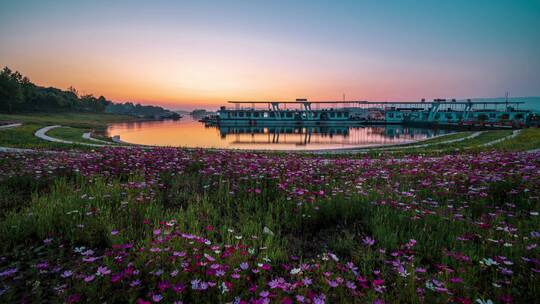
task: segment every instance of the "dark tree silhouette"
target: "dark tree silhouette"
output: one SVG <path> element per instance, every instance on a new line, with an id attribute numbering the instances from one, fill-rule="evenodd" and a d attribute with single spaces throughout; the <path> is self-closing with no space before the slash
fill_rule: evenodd
<path id="1" fill-rule="evenodd" d="M 65 91 L 57 88 L 51 87 L 46 88 L 33 84 L 29 79 L 18 72 L 5 67 L 0 73 L 0 112 L 14 113 L 15 112 L 66 112 L 70 111 L 104 113 L 131 115 L 146 118 L 179 118 L 178 114 L 160 107 L 152 106 L 143 106 L 139 104 L 134 104 L 130 102 L 122 104 L 114 103 L 103 96 L 96 97 L 91 94 L 81 95 L 72 85 Z"/>

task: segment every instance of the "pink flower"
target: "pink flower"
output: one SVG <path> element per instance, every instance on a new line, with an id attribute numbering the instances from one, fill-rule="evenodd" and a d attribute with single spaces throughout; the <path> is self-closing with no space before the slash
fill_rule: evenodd
<path id="1" fill-rule="evenodd" d="M 69 270 L 65 270 L 67 271 L 64 271 L 61 275 L 62 278 L 66 278 L 70 277 L 73 273 L 73 272 Z"/>
<path id="2" fill-rule="evenodd" d="M 450 279 L 450 282 L 455 283 L 461 283 L 464 281 L 460 278 L 458 277 L 454 277 Z"/>
<path id="3" fill-rule="evenodd" d="M 99 266 L 96 274 L 100 276 L 104 276 L 109 274 L 112 272 L 105 266 Z"/>
<path id="4" fill-rule="evenodd" d="M 366 237 L 362 239 L 363 244 L 366 246 L 371 246 L 375 244 L 375 240 L 371 238 L 366 236 Z"/>
<path id="5" fill-rule="evenodd" d="M 249 268 L 249 264 L 245 262 L 243 262 L 240 264 L 240 268 L 243 270 L 247 270 Z"/>

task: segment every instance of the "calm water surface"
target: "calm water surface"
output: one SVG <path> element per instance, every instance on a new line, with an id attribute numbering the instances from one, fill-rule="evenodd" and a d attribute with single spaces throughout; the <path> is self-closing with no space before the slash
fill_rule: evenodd
<path id="1" fill-rule="evenodd" d="M 424 128 L 415 128 L 392 125 L 384 126 L 350 127 L 245 127 L 215 127 L 207 126 L 189 117 L 185 117 L 178 121 L 157 121 L 111 124 L 107 130 L 108 136 L 120 135 L 121 140 L 129 143 L 162 146 L 216 148 L 266 150 L 308 150 L 364 147 L 383 144 L 387 145 L 412 142 L 451 132 L 446 130 L 436 130 Z"/>

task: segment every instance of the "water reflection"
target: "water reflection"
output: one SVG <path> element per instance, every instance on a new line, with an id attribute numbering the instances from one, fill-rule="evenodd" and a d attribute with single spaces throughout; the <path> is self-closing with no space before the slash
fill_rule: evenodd
<path id="1" fill-rule="evenodd" d="M 227 127 L 207 126 L 189 118 L 184 118 L 180 121 L 161 121 L 141 122 L 114 124 L 109 127 L 107 132 L 109 136 L 119 135 L 123 141 L 139 144 L 166 146 L 216 148 L 249 149 L 284 150 L 305 150 L 362 147 L 412 142 L 448 132 L 445 130 L 405 127 L 397 125 L 371 126 L 361 127 L 357 126 L 319 127 Z"/>

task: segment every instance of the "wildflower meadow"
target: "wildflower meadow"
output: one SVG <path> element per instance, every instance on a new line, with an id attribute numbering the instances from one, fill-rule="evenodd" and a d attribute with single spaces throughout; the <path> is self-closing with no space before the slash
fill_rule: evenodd
<path id="1" fill-rule="evenodd" d="M 94 151 L 46 153 L 0 153 L 0 204 L 0 302 L 7 303 L 462 303 L 535 303 L 540 295 L 540 153 L 504 152 L 451 153 L 440 156 L 371 156 L 287 154 L 159 148 L 101 148 Z"/>

